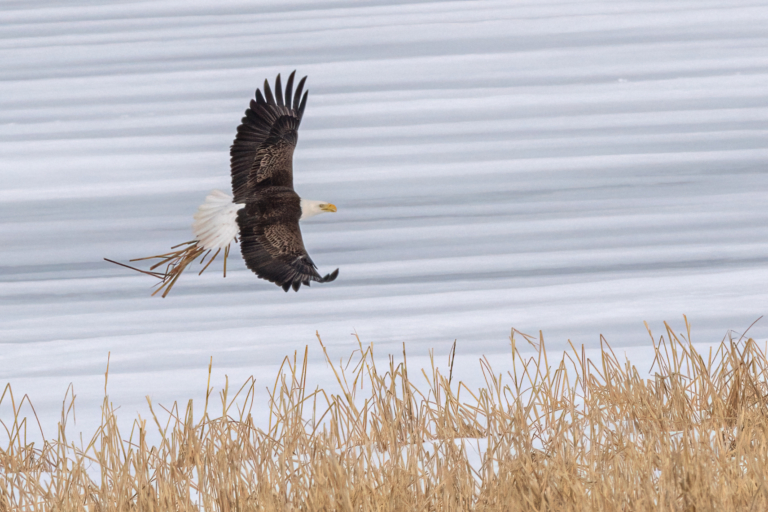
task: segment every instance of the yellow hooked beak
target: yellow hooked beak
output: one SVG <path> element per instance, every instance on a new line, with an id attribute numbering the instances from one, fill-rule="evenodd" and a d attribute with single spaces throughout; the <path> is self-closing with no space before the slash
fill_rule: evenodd
<path id="1" fill-rule="evenodd" d="M 336 212 L 338 208 L 334 205 L 329 203 L 328 204 L 324 204 L 320 205 L 320 209 L 327 212 Z"/>

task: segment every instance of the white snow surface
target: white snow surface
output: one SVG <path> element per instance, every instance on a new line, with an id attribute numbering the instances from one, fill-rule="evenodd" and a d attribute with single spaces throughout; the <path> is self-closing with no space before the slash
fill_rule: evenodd
<path id="1" fill-rule="evenodd" d="M 596 349 L 601 333 L 618 351 L 648 367 L 650 339 L 642 321 L 661 334 L 664 319 L 680 332 L 687 313 L 696 342 L 717 343 L 729 328 L 742 332 L 768 308 L 768 3 L 748 0 L 418 2 L 360 1 L 92 1 L 6 0 L 0 6 L 0 381 L 31 397 L 44 424 L 56 423 L 67 383 L 75 384 L 78 425 L 87 429 L 99 414 L 107 356 L 111 352 L 109 394 L 127 420 L 145 412 L 144 395 L 164 404 L 203 396 L 211 356 L 216 387 L 255 375 L 261 389 L 271 385 L 283 357 L 309 344 L 314 382 L 327 386 L 332 379 L 314 334 L 318 331 L 335 360 L 356 349 L 355 332 L 382 357 L 408 349 L 408 365 L 423 365 L 431 347 L 441 363 L 457 338 L 457 368 L 470 380 L 479 378 L 478 355 L 490 355 L 502 372 L 509 364 L 509 329 L 543 334 L 550 350 L 566 349 L 568 340 Z M 341 268 L 336 282 L 287 293 L 247 271 L 234 245 L 225 280 L 216 263 L 203 275 L 183 275 L 167 299 L 150 296 L 154 280 L 102 261 L 155 255 L 191 238 L 192 215 L 211 189 L 229 190 L 229 145 L 255 87 L 293 70 L 308 77 L 309 98 L 294 159 L 295 185 L 300 196 L 334 202 L 339 212 L 302 223 L 304 242 L 322 274 Z M 749 332 L 759 340 L 768 336 L 768 324 L 761 322 Z"/>

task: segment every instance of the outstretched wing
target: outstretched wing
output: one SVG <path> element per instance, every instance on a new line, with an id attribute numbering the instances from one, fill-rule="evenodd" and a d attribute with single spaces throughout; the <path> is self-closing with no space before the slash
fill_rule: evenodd
<path id="1" fill-rule="evenodd" d="M 268 81 L 264 81 L 264 94 L 258 89 L 237 130 L 237 134 L 230 150 L 231 164 L 232 189 L 235 203 L 244 202 L 260 189 L 273 186 L 293 188 L 292 165 L 293 153 L 297 142 L 298 130 L 306 103 L 308 91 L 302 94 L 306 76 L 299 81 L 295 94 L 293 90 L 295 70 L 289 77 L 283 92 L 280 75 L 275 79 L 275 95 L 271 90 Z"/>
<path id="2" fill-rule="evenodd" d="M 297 139 L 297 133 L 306 103 L 307 93 L 302 93 L 306 77 L 300 79 L 295 92 L 293 92 L 295 70 L 289 77 L 283 91 L 280 75 L 276 78 L 274 96 L 267 80 L 264 84 L 264 95 L 258 89 L 245 114 L 231 149 L 231 171 L 234 202 L 246 205 L 238 213 L 237 219 L 240 235 L 241 252 L 247 266 L 260 277 L 277 284 L 287 291 L 291 288 L 297 291 L 302 284 L 309 286 L 311 281 L 324 282 L 334 281 L 339 271 L 321 277 L 304 246 L 299 226 L 301 214 L 300 198 L 293 190 L 292 161 Z"/>
<path id="3" fill-rule="evenodd" d="M 286 292 L 292 287 L 297 292 L 302 284 L 309 286 L 311 281 L 324 282 L 334 281 L 338 274 L 338 270 L 321 278 L 304 246 L 299 226 L 299 220 L 301 216 L 300 197 L 288 187 L 270 187 L 238 212 L 238 223 L 240 231 L 241 252 L 247 266 L 260 277 L 281 286 Z"/>

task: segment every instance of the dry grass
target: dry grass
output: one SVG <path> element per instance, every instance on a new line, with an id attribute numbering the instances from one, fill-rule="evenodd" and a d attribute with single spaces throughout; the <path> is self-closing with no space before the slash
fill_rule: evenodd
<path id="1" fill-rule="evenodd" d="M 194 240 L 171 247 L 171 252 L 153 256 L 131 259 L 130 262 L 158 260 L 147 271 L 106 258 L 105 261 L 118 265 L 161 280 L 157 284 L 152 296 L 162 292 L 162 298 L 167 297 L 176 282 L 185 270 L 200 257 L 200 265 L 204 265 L 197 275 L 201 275 L 219 255 L 221 248 L 217 250 L 205 264 L 206 258 L 211 255 L 212 250 L 201 247 L 199 241 Z M 226 277 L 227 267 L 227 260 L 229 255 L 231 243 L 224 248 L 223 263 L 223 277 Z M 155 269 L 165 267 L 164 271 L 160 272 Z"/>
<path id="2" fill-rule="evenodd" d="M 212 415 L 207 400 L 202 418 L 195 421 L 191 402 L 135 423 L 131 433 L 120 432 L 113 408 L 105 397 L 101 428 L 83 446 L 68 439 L 64 427 L 41 447 L 26 444 L 24 434 L 35 422 L 16 413 L 4 423 L 7 442 L 0 451 L 0 510 L 91 511 L 261 510 L 426 511 L 504 510 L 613 511 L 671 510 L 724 512 L 768 509 L 768 416 L 765 354 L 753 340 L 725 340 L 717 351 L 701 356 L 688 341 L 688 335 L 675 335 L 670 328 L 655 344 L 654 378 L 646 379 L 628 362 L 621 362 L 606 344 L 599 360 L 591 360 L 576 348 L 551 365 L 542 341 L 515 332 L 510 342 L 514 371 L 496 374 L 487 358 L 479 361 L 487 384 L 475 391 L 433 368 L 417 371 L 391 358 L 385 369 L 375 366 L 371 349 L 361 346 L 346 365 L 332 365 L 340 387 L 336 393 L 306 388 L 306 358 L 287 358 L 271 392 L 269 427 L 258 429 L 252 420 L 254 381 L 247 382 L 235 396 L 221 392 L 221 416 Z M 473 463 L 469 447 L 480 444 L 484 449 L 481 459 Z M 530 351 L 533 344 L 535 357 L 523 358 L 519 345 Z M 1 400 L 14 401 L 9 387 Z M 149 432 L 161 441 L 148 443 Z"/>

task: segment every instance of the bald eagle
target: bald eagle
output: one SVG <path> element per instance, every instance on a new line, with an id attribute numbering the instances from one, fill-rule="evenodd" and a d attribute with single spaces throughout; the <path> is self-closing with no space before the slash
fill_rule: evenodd
<path id="1" fill-rule="evenodd" d="M 298 291 L 302 284 L 308 286 L 312 281 L 323 283 L 335 281 L 339 269 L 322 277 L 303 244 L 299 221 L 324 212 L 335 212 L 337 207 L 327 202 L 301 199 L 293 187 L 293 155 L 298 139 L 298 133 L 309 91 L 302 93 L 307 76 L 299 81 L 294 92 L 294 71 L 289 76 L 284 90 L 279 73 L 275 80 L 273 93 L 268 81 L 264 82 L 263 93 L 258 89 L 243 117 L 230 151 L 232 196 L 217 190 L 213 191 L 195 213 L 192 229 L 196 239 L 172 248 L 173 252 L 130 261 L 160 259 L 147 271 L 107 260 L 160 279 L 159 287 L 153 294 L 163 291 L 164 298 L 186 267 L 199 258 L 202 265 L 212 251 L 216 251 L 200 272 L 204 271 L 220 252 L 224 249 L 224 273 L 226 277 L 226 261 L 231 243 L 239 240 L 242 256 L 247 266 L 259 277 L 288 290 Z M 163 265 L 165 269 L 162 273 L 154 270 Z"/>

